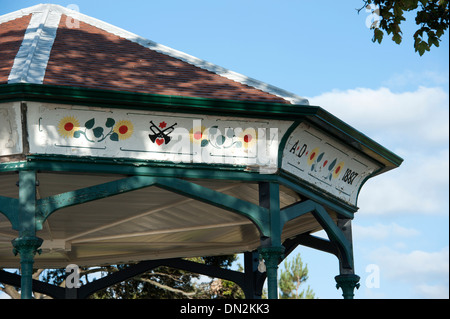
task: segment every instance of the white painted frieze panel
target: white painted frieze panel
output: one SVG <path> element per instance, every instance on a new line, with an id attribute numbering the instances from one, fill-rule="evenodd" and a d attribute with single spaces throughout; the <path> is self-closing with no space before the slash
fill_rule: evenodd
<path id="1" fill-rule="evenodd" d="M 23 152 L 22 133 L 21 114 L 19 101 L 14 103 L 8 103 L 0 104 L 0 156 L 3 156 L 20 154 Z"/>
<path id="2" fill-rule="evenodd" d="M 195 163 L 245 165 L 265 173 L 275 173 L 277 169 L 278 149 L 279 141 L 292 123 L 287 121 L 251 120 L 190 114 L 161 113 L 146 111 L 46 104 L 32 102 L 28 104 L 28 121 L 30 153 L 115 158 L 127 158 L 143 160 L 164 161 L 179 163 Z"/>
<path id="3" fill-rule="evenodd" d="M 331 194 L 352 205 L 356 205 L 357 198 L 359 189 L 366 179 L 371 174 L 381 166 L 371 161 L 337 140 L 328 136 L 306 123 L 301 123 L 292 133 L 289 137 L 283 151 L 282 166 L 283 170 Z"/>

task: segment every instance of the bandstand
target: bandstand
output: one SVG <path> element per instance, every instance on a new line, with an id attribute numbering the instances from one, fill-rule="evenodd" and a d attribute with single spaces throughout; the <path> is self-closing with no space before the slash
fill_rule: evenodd
<path id="1" fill-rule="evenodd" d="M 352 246 L 351 222 L 357 211 L 358 193 L 368 179 L 398 167 L 402 159 L 322 108 L 310 105 L 306 99 L 148 40 L 104 22 L 57 5 L 38 5 L 0 17 L 0 268 L 21 268 L 21 276 L 0 270 L 0 282 L 21 287 L 22 298 L 31 298 L 34 290 L 56 298 L 85 298 L 94 292 L 159 266 L 164 265 L 234 281 L 242 287 L 247 298 L 260 298 L 263 284 L 267 280 L 269 298 L 277 298 L 277 267 L 299 244 L 336 255 L 339 261 L 335 279 L 345 298 L 352 298 L 360 278 L 355 274 Z M 134 264 L 125 270 L 70 291 L 31 279 L 33 268 L 64 268 L 68 265 L 89 266 L 121 263 Z M 186 257 L 222 255 L 244 253 L 244 273 L 189 262 Z M 325 230 L 328 240 L 313 235 L 319 230 Z M 258 271 L 259 260 L 264 260 L 266 272 Z"/>

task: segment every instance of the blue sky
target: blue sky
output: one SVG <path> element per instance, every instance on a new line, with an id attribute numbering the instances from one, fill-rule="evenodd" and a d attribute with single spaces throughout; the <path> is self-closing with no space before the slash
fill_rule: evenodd
<path id="1" fill-rule="evenodd" d="M 356 293 L 356 298 L 449 298 L 449 292 L 449 79 L 449 38 L 446 32 L 439 48 L 434 48 L 421 57 L 414 52 L 412 36 L 416 28 L 413 15 L 403 24 L 403 44 L 397 45 L 386 36 L 381 45 L 371 41 L 372 33 L 365 24 L 370 14 L 363 9 L 358 15 L 356 9 L 362 6 L 362 0 L 333 1 L 254 0 L 130 1 L 73 1 L 53 2 L 65 6 L 76 4 L 81 13 L 100 19 L 149 39 L 267 83 L 274 85 L 309 99 L 311 104 L 321 106 L 405 159 L 402 167 L 368 181 L 362 189 L 358 203 L 360 208 L 353 222 L 353 232 L 356 273 L 361 277 L 361 286 Z M 319 298 L 341 298 L 341 292 L 335 289 L 334 275 L 338 275 L 338 262 L 334 256 L 301 247 L 293 253 L 300 252 L 309 270 L 309 284 Z M 0 15 L 37 4 L 43 1 L 0 1 Z M 379 283 L 373 278 L 378 275 Z"/>

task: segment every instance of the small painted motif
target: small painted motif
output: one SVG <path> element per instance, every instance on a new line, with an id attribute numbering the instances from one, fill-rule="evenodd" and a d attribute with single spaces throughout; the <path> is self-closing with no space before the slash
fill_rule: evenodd
<path id="1" fill-rule="evenodd" d="M 65 138 L 79 138 L 83 137 L 88 141 L 93 143 L 97 142 L 101 142 L 108 138 L 112 141 L 126 140 L 132 136 L 134 128 L 132 122 L 127 120 L 122 120 L 117 122 L 112 118 L 107 118 L 104 127 L 99 125 L 96 126 L 96 121 L 94 117 L 85 122 L 83 127 L 79 125 L 79 120 L 73 116 L 66 116 L 61 119 L 58 125 L 58 133 Z"/>

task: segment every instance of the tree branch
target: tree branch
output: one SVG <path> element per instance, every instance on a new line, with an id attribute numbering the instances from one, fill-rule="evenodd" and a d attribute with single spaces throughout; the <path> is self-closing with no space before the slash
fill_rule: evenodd
<path id="1" fill-rule="evenodd" d="M 135 279 L 152 284 L 153 285 L 162 289 L 167 290 L 172 292 L 181 294 L 189 298 L 190 298 L 196 294 L 196 292 L 187 292 L 174 288 L 167 286 L 157 282 L 150 279 L 140 277 L 136 277 Z"/>

